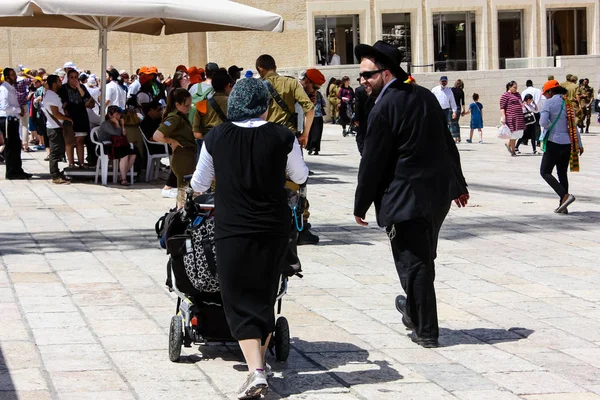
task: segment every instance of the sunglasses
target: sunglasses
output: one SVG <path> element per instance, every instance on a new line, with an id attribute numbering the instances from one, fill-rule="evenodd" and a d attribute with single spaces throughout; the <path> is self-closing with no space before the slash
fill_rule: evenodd
<path id="1" fill-rule="evenodd" d="M 366 80 L 371 78 L 375 75 L 380 73 L 386 70 L 387 69 L 377 69 L 379 70 L 367 71 L 366 71 L 359 73 L 359 77 L 364 79 Z"/>

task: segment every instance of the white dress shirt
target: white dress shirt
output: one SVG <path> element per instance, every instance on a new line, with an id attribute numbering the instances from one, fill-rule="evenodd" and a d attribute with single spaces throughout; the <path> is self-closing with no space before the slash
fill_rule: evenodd
<path id="1" fill-rule="evenodd" d="M 129 98 L 138 93 L 141 87 L 141 84 L 138 78 L 137 80 L 132 83 L 129 87 L 128 91 L 128 95 L 127 97 Z"/>
<path id="2" fill-rule="evenodd" d="M 15 87 L 7 82 L 3 82 L 0 86 L 0 117 L 19 117 L 21 112 L 21 108 L 20 108 Z"/>
<path id="3" fill-rule="evenodd" d="M 451 109 L 455 114 L 457 111 L 457 107 L 452 90 L 446 85 L 443 89 L 441 85 L 437 85 L 439 86 L 434 87 L 431 91 L 436 97 L 442 109 Z"/>
<path id="4" fill-rule="evenodd" d="M 202 193 L 209 189 L 215 176 L 213 159 L 203 143 L 196 169 L 191 180 L 191 186 L 195 192 Z M 308 178 L 309 170 L 304 161 L 302 154 L 301 148 L 297 139 L 295 137 L 292 151 L 288 153 L 286 169 L 287 174 L 292 181 L 298 184 L 303 184 Z M 248 128 L 253 127 L 260 127 L 268 122 L 258 118 L 240 122 L 233 122 L 236 126 Z"/>
<path id="5" fill-rule="evenodd" d="M 533 98 L 533 100 L 536 104 L 538 106 L 539 110 L 541 110 L 542 102 L 542 91 L 539 89 L 532 86 L 526 88 L 523 92 L 521 92 L 522 99 L 524 102 L 524 99 L 527 94 L 531 94 Z"/>
<path id="6" fill-rule="evenodd" d="M 108 106 L 114 105 L 119 106 L 123 110 L 125 109 L 126 99 L 126 91 L 121 88 L 116 81 L 110 81 L 106 86 L 106 100 L 109 101 Z"/>

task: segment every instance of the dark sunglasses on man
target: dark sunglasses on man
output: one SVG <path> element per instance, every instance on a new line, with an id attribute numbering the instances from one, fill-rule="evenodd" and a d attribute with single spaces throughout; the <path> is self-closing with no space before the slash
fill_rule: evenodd
<path id="1" fill-rule="evenodd" d="M 368 71 L 364 71 L 360 73 L 359 72 L 359 77 L 364 79 L 366 80 L 372 78 L 373 76 L 386 70 L 387 69 L 377 69 L 379 70 Z"/>

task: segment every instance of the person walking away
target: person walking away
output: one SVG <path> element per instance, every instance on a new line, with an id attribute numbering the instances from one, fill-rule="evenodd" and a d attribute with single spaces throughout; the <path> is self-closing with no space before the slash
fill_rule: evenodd
<path id="1" fill-rule="evenodd" d="M 583 134 L 584 132 L 584 124 L 585 126 L 585 133 L 589 133 L 589 128 L 591 121 L 592 107 L 594 96 L 594 90 L 589 84 L 589 79 L 584 77 L 583 83 L 578 89 L 576 93 L 576 97 L 579 102 L 580 116 L 578 122 L 578 126 Z"/>
<path id="2" fill-rule="evenodd" d="M 475 92 L 472 97 L 473 101 L 469 106 L 469 110 L 465 112 L 465 115 L 471 114 L 470 128 L 470 132 L 469 139 L 465 142 L 472 143 L 474 130 L 479 130 L 479 143 L 482 144 L 483 142 L 483 135 L 482 131 L 483 127 L 483 105 L 479 101 L 479 95 Z"/>
<path id="3" fill-rule="evenodd" d="M 237 399 L 250 399 L 267 393 L 268 387 L 267 374 L 270 368 L 265 362 L 265 355 L 275 324 L 274 308 L 281 272 L 281 266 L 286 256 L 290 234 L 290 213 L 285 186 L 286 175 L 300 186 L 308 180 L 308 170 L 302 158 L 300 145 L 292 132 L 281 125 L 266 121 L 270 94 L 262 82 L 255 79 L 244 79 L 237 82 L 230 95 L 228 105 L 228 116 L 231 121 L 221 124 L 206 134 L 198 164 L 191 183 L 195 192 L 204 192 L 209 189 L 214 178 L 219 183 L 215 201 L 215 238 L 218 257 L 217 270 L 224 312 L 232 335 L 238 341 L 249 370 L 247 377 L 237 393 Z"/>
<path id="4" fill-rule="evenodd" d="M 263 82 L 266 86 L 271 96 L 268 111 L 267 121 L 284 126 L 294 133 L 302 147 L 306 147 L 310 130 L 314 119 L 314 106 L 302 86 L 294 77 L 280 76 L 277 72 L 277 67 L 274 58 L 266 53 L 256 59 L 256 68 Z M 310 214 L 310 203 L 304 198 L 305 203 L 303 219 L 305 228 L 299 233 L 297 245 L 318 244 L 320 238 L 311 232 L 309 220 Z M 298 118 L 294 111 L 297 102 L 304 112 L 303 130 L 298 132 Z M 286 187 L 295 192 L 300 191 L 300 186 L 291 180 L 286 181 Z"/>
<path id="5" fill-rule="evenodd" d="M 63 108 L 73 123 L 66 121 L 74 135 L 69 141 L 65 137 L 67 157 L 69 161 L 69 168 L 75 168 L 74 155 L 74 147 L 76 148 L 77 156 L 77 163 L 80 168 L 85 168 L 84 163 L 85 146 L 86 138 L 89 134 L 89 130 L 90 124 L 87 109 L 94 107 L 94 101 L 84 85 L 79 80 L 79 73 L 75 70 L 70 70 L 67 76 L 67 84 L 61 86 L 58 94 L 63 104 Z M 63 128 L 63 135 L 65 133 Z"/>
<path id="6" fill-rule="evenodd" d="M 197 148 L 192 129 L 188 115 L 191 109 L 192 98 L 190 94 L 186 89 L 179 88 L 170 92 L 167 98 L 167 105 L 164 111 L 162 123 L 153 135 L 153 140 L 163 143 L 167 143 L 172 149 L 173 153 L 171 161 L 171 168 L 177 179 L 177 187 L 178 191 L 176 203 L 178 208 L 183 207 L 185 200 L 185 191 L 187 184 L 184 177 L 193 173 L 195 169 L 197 156 Z"/>
<path id="7" fill-rule="evenodd" d="M 368 94 L 376 99 L 370 115 L 362 158 L 360 164 L 354 206 L 355 222 L 366 227 L 365 214 L 374 203 L 378 225 L 385 228 L 391 242 L 392 252 L 401 284 L 406 294 L 396 297 L 396 307 L 402 315 L 402 321 L 407 328 L 412 330 L 411 340 L 424 347 L 438 347 L 439 331 L 434 283 L 436 254 L 439 231 L 454 199 L 459 207 L 467 205 L 469 197 L 466 183 L 462 173 L 459 153 L 448 129 L 446 115 L 430 91 L 420 86 L 403 82 L 409 77 L 400 66 L 402 54 L 397 48 L 380 40 L 372 46 L 361 44 L 355 47 L 355 55 L 360 61 L 360 76 Z"/>
<path id="8" fill-rule="evenodd" d="M 14 69 L 6 67 L 3 71 L 4 82 L 0 86 L 0 132 L 2 133 L 4 141 L 4 152 L 3 156 L 5 164 L 5 178 L 8 180 L 30 179 L 32 175 L 25 172 L 22 168 L 21 152 L 22 144 L 19 129 L 19 121 L 22 117 L 25 111 L 19 103 L 15 86 L 17 79 L 17 75 Z"/>
<path id="9" fill-rule="evenodd" d="M 108 154 L 112 154 L 112 158 L 119 161 L 119 165 L 120 179 L 119 184 L 123 186 L 131 186 L 127 178 L 127 174 L 135 162 L 136 157 L 135 150 L 131 148 L 130 143 L 126 140 L 122 140 L 123 137 L 127 138 L 127 133 L 124 122 L 123 115 L 123 111 L 117 106 L 113 106 L 108 107 L 104 122 L 100 126 L 98 132 L 98 140 L 106 145 L 105 150 Z"/>
<path id="10" fill-rule="evenodd" d="M 361 84 L 355 91 L 356 100 L 355 103 L 355 115 L 354 122 L 357 126 L 356 141 L 359 152 L 362 156 L 364 145 L 364 140 L 367 130 L 367 123 L 369 114 L 374 105 L 374 99 L 366 93 L 366 88 Z M 358 78 L 360 84 L 360 77 L 359 79 Z"/>
<path id="11" fill-rule="evenodd" d="M 568 93 L 566 89 L 559 85 L 558 80 L 547 81 L 543 88 L 543 94 L 547 99 L 541 112 L 540 124 L 544 130 L 541 138 L 544 154 L 541 162 L 540 171 L 541 176 L 559 196 L 559 206 L 553 212 L 568 214 L 568 206 L 577 199 L 569 191 L 567 167 L 573 172 L 579 172 L 579 158 L 584 151 L 580 133 L 576 126 L 575 111 L 573 105 L 565 97 Z M 558 181 L 551 173 L 556 166 Z"/>
<path id="12" fill-rule="evenodd" d="M 49 170 L 53 184 L 69 184 L 70 180 L 64 175 L 64 171 L 60 171 L 58 163 L 63 160 L 65 153 L 65 143 L 62 126 L 65 121 L 72 122 L 71 118 L 67 116 L 63 108 L 63 103 L 58 94 L 62 85 L 62 79 L 57 75 L 49 75 L 47 79 L 47 89 L 44 95 L 42 102 L 43 111 L 46 117 L 46 128 L 50 151 L 49 158 Z"/>
<path id="13" fill-rule="evenodd" d="M 310 129 L 307 146 L 306 145 L 309 155 L 318 155 L 320 150 L 323 128 L 323 117 L 325 114 L 325 102 L 320 92 L 320 88 L 325 82 L 325 78 L 319 70 L 313 68 L 306 71 L 300 82 L 310 100 L 312 101 L 314 105 L 315 115 Z"/>
<path id="14" fill-rule="evenodd" d="M 343 136 L 347 136 L 350 132 L 350 129 L 346 129 L 352 122 L 353 107 L 355 98 L 355 94 L 353 89 L 350 85 L 350 79 L 347 75 L 342 78 L 342 84 L 338 92 L 338 98 L 340 101 L 340 120 L 343 130 L 342 132 Z"/>
<path id="15" fill-rule="evenodd" d="M 451 89 L 454 97 L 457 108 L 456 117 L 452 119 L 450 126 L 450 131 L 457 144 L 461 142 L 460 129 L 459 123 L 461 115 L 465 115 L 465 107 L 464 84 L 461 79 L 457 79 L 455 83 L 454 87 Z"/>
<path id="16" fill-rule="evenodd" d="M 454 95 L 452 91 L 448 86 L 448 77 L 444 75 L 440 77 L 440 85 L 433 87 L 431 91 L 435 96 L 446 117 L 448 128 L 453 121 L 452 120 L 456 118 L 456 115 L 458 110 Z"/>
<path id="17" fill-rule="evenodd" d="M 328 98 L 330 112 L 331 120 L 331 124 L 336 124 L 339 113 L 338 109 L 339 101 L 337 94 L 339 88 L 336 83 L 336 78 L 332 77 L 328 84 L 326 93 Z"/>
<path id="18" fill-rule="evenodd" d="M 210 130 L 224 122 L 228 122 L 227 115 L 228 96 L 232 88 L 233 82 L 227 71 L 223 67 L 212 74 L 212 94 L 209 98 L 196 103 L 196 107 L 191 111 L 194 115 L 192 124 L 194 136 L 197 140 L 202 140 Z"/>
<path id="19" fill-rule="evenodd" d="M 539 116 L 539 108 L 537 104 L 533 101 L 533 97 L 531 94 L 527 94 L 524 98 L 523 105 L 523 110 L 525 121 L 525 128 L 524 133 L 522 138 L 518 139 L 515 147 L 515 151 L 520 155 L 519 146 L 524 143 L 528 140 L 532 140 L 532 154 L 537 154 L 536 147 L 537 140 L 536 133 L 536 122 L 539 122 L 534 118 L 537 113 Z"/>
<path id="20" fill-rule="evenodd" d="M 518 91 L 518 84 L 514 81 L 510 81 L 506 86 L 506 90 L 501 97 L 500 100 L 501 124 L 507 126 L 510 131 L 510 136 L 509 140 L 505 145 L 511 156 L 517 156 L 515 148 L 516 141 L 522 137 L 525 127 L 521 97 Z"/>

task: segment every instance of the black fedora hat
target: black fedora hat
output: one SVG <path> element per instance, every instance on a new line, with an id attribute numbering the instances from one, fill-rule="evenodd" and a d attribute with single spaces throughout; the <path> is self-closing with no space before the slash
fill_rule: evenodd
<path id="1" fill-rule="evenodd" d="M 383 41 L 379 40 L 372 46 L 364 44 L 360 44 L 355 47 L 355 55 L 357 59 L 362 60 L 362 58 L 372 58 L 386 66 L 399 80 L 404 81 L 408 80 L 408 74 L 401 68 L 400 64 L 402 60 L 402 54 L 399 49 Z"/>

